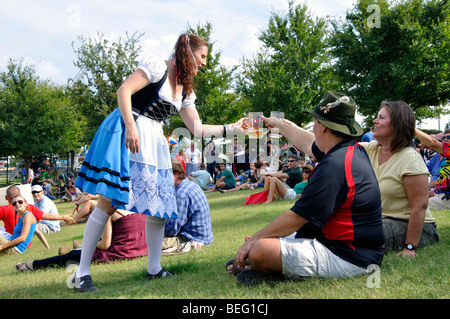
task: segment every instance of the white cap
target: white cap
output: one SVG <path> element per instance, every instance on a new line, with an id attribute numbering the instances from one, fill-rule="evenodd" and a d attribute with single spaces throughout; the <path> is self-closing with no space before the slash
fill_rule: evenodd
<path id="1" fill-rule="evenodd" d="M 40 192 L 44 190 L 43 189 L 42 186 L 38 185 L 34 185 L 34 187 L 33 185 L 31 189 L 32 193 L 34 191 Z"/>

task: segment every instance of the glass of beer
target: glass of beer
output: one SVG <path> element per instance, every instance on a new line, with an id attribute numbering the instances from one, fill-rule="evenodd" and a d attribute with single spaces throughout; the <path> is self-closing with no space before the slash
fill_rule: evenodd
<path id="1" fill-rule="evenodd" d="M 274 117 L 279 119 L 282 120 L 284 119 L 284 112 L 276 111 L 272 111 L 271 110 L 270 117 Z M 279 134 L 279 129 L 277 128 L 271 128 L 270 135 L 271 138 L 279 138 L 283 137 Z"/>
<path id="2" fill-rule="evenodd" d="M 256 139 L 262 137 L 263 133 L 262 124 L 262 117 L 263 113 L 261 112 L 249 112 L 248 117 L 249 121 L 248 126 L 249 124 L 248 130 L 248 134 L 250 139 L 251 138 Z"/>

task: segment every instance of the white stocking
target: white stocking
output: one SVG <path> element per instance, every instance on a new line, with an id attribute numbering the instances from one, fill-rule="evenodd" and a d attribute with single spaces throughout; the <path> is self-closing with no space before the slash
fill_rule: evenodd
<path id="1" fill-rule="evenodd" d="M 147 272 L 151 275 L 155 275 L 162 269 L 160 264 L 161 258 L 161 252 L 163 240 L 164 238 L 165 220 L 156 217 L 148 216 L 146 222 L 145 234 L 146 236 L 146 241 L 148 249 L 148 268 Z"/>
<path id="2" fill-rule="evenodd" d="M 101 208 L 96 207 L 91 214 L 86 225 L 83 239 L 81 257 L 77 277 L 81 278 L 86 275 L 90 275 L 90 266 L 93 254 L 101 236 L 104 228 L 110 216 L 100 209 Z"/>

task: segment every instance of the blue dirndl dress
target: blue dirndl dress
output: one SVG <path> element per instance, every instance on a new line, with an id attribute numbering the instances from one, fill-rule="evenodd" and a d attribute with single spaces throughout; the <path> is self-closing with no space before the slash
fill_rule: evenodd
<path id="1" fill-rule="evenodd" d="M 160 97 L 161 88 L 165 82 L 167 75 L 167 70 L 160 80 L 152 83 L 132 96 L 132 105 L 136 123 L 140 138 L 140 153 L 131 153 L 125 146 L 125 124 L 118 108 L 113 111 L 101 124 L 91 144 L 74 185 L 84 192 L 102 195 L 110 199 L 113 208 L 126 210 L 166 219 L 177 218 L 177 210 L 175 192 L 169 147 L 162 130 L 161 120 L 178 112 L 176 106 Z"/>

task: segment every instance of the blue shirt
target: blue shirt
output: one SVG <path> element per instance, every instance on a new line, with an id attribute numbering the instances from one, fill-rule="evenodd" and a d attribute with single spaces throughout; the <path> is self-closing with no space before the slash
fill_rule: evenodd
<path id="1" fill-rule="evenodd" d="M 206 189 L 207 187 L 208 182 L 211 180 L 211 177 L 209 173 L 205 170 L 198 170 L 200 171 L 192 172 L 191 174 L 193 177 L 197 179 L 202 189 Z"/>
<path id="2" fill-rule="evenodd" d="M 210 209 L 208 201 L 202 189 L 194 182 L 190 181 L 186 178 L 179 183 L 175 189 L 176 195 L 178 214 L 178 218 L 168 220 L 165 225 L 165 236 L 172 237 L 180 235 L 184 236 L 189 241 L 195 241 L 206 245 L 212 243 L 213 239 L 210 214 Z"/>
<path id="3" fill-rule="evenodd" d="M 444 156 L 441 160 L 440 157 L 440 153 L 436 153 L 426 164 L 426 165 L 431 174 L 430 182 L 437 180 L 439 177 L 441 168 L 445 165 L 446 160 Z"/>
<path id="4" fill-rule="evenodd" d="M 373 132 L 368 132 L 364 134 L 363 135 L 361 139 L 361 142 L 369 142 L 373 140 L 375 140 L 375 138 L 373 136 Z"/>
<path id="5" fill-rule="evenodd" d="M 52 200 L 45 196 L 43 196 L 40 202 L 34 201 L 34 205 L 45 213 L 56 215 L 58 216 L 59 215 L 58 210 L 55 204 Z M 60 231 L 60 221 L 58 220 L 53 221 L 51 220 L 43 220 L 41 223 L 46 225 L 51 229 L 54 231 Z"/>

